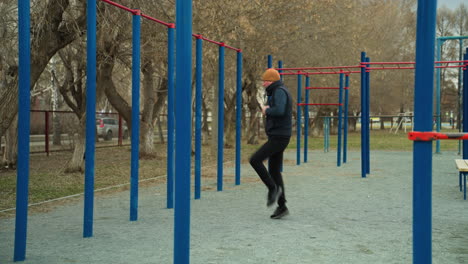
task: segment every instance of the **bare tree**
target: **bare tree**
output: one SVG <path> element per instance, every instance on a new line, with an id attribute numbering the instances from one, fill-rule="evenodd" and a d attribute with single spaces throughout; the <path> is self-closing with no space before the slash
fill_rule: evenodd
<path id="1" fill-rule="evenodd" d="M 64 76 L 62 83 L 59 86 L 59 90 L 65 102 L 72 110 L 76 116 L 79 123 L 77 133 L 74 133 L 74 151 L 72 157 L 65 170 L 65 172 L 80 172 L 84 171 L 83 162 L 84 153 L 85 149 L 84 145 L 85 141 L 86 115 L 86 91 L 85 87 L 86 63 L 81 55 L 81 51 L 85 47 L 78 41 L 76 41 L 75 45 L 70 45 L 58 53 L 63 64 Z M 55 79 L 60 82 L 56 76 Z"/>
<path id="2" fill-rule="evenodd" d="M 70 43 L 82 34 L 85 27 L 85 0 L 79 0 L 73 1 L 74 5 L 68 0 L 49 0 L 45 1 L 35 1 L 32 6 L 31 51 L 31 88 L 32 89 L 52 57 L 56 52 Z M 6 23 L 2 25 L 3 36 L 8 36 L 8 38 L 2 38 L 2 42 L 9 42 L 2 46 L 2 52 L 0 63 L 0 76 L 2 76 L 2 84 L 0 88 L 0 137 L 4 135 L 6 131 L 12 124 L 16 116 L 18 107 L 17 94 L 18 65 L 16 59 L 11 55 L 16 54 L 15 28 L 16 22 L 14 16 L 17 10 L 13 5 L 13 1 L 3 1 L 0 6 L 5 7 L 0 9 L 9 13 L 2 19 L 6 19 Z M 9 163 L 16 163 L 16 148 L 14 144 L 5 146 L 11 150 L 5 151 L 10 155 L 4 156 L 4 160 L 8 160 Z"/>

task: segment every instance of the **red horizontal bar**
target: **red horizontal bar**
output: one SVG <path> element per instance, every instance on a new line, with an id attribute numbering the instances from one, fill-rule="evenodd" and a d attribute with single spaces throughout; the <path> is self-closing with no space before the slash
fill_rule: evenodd
<path id="1" fill-rule="evenodd" d="M 338 74 L 342 73 L 346 75 L 348 75 L 354 73 L 361 73 L 361 71 L 348 71 L 344 72 L 295 72 L 297 73 L 290 72 L 284 73 L 280 73 L 280 75 L 313 75 L 330 74 Z"/>
<path id="2" fill-rule="evenodd" d="M 202 36 L 201 35 L 201 39 L 206 41 L 209 42 L 219 45 L 220 45 L 224 44 L 222 42 L 218 42 L 207 38 Z"/>
<path id="3" fill-rule="evenodd" d="M 370 72 L 370 70 L 380 70 L 393 69 L 391 70 L 398 69 L 404 70 L 409 69 L 415 69 L 415 67 L 367 67 L 366 70 L 366 72 Z"/>
<path id="4" fill-rule="evenodd" d="M 114 2 L 109 0 L 99 0 L 101 1 L 117 7 L 126 11 L 130 12 L 134 14 L 137 10 L 131 9 L 129 8 Z"/>
<path id="5" fill-rule="evenodd" d="M 291 71 L 300 70 L 312 70 L 329 69 L 344 69 L 361 68 L 361 66 L 359 65 L 355 66 L 338 66 L 320 67 L 308 67 L 290 68 L 274 68 L 277 70 Z"/>
<path id="6" fill-rule="evenodd" d="M 117 7 L 126 11 L 130 12 L 135 15 L 140 15 L 145 18 L 147 19 L 166 26 L 167 27 L 171 28 L 175 28 L 175 24 L 173 23 L 168 23 L 145 14 L 140 13 L 140 10 L 136 9 L 132 9 L 119 4 L 109 0 L 99 0 L 101 1 Z M 192 34 L 193 36 L 198 37 L 198 36 L 202 39 L 216 44 L 220 46 L 224 46 L 226 48 L 234 50 L 238 52 L 242 52 L 242 50 L 224 44 L 224 43 L 211 40 L 200 35 Z"/>
<path id="7" fill-rule="evenodd" d="M 403 69 L 401 70 L 410 69 L 415 69 L 415 67 L 367 67 L 366 70 L 368 73 L 371 70 L 378 70 L 395 69 Z M 464 65 L 454 65 L 450 66 L 435 66 L 435 68 L 463 68 L 466 66 Z"/>
<path id="8" fill-rule="evenodd" d="M 281 75 L 303 75 L 307 73 L 305 72 L 300 72 L 292 73 L 294 72 L 289 72 L 287 73 L 278 73 Z"/>
<path id="9" fill-rule="evenodd" d="M 239 49 L 226 45 L 224 45 L 225 48 L 237 51 L 237 52 L 241 52 L 241 49 Z"/>
<path id="10" fill-rule="evenodd" d="M 220 46 L 224 46 L 226 48 L 237 51 L 238 52 L 242 52 L 242 50 L 237 48 L 235 48 L 231 46 L 229 46 L 222 42 L 218 42 L 207 38 L 201 35 L 193 34 L 191 35 L 195 37 L 212 43 L 216 44 Z"/>
<path id="11" fill-rule="evenodd" d="M 434 62 L 437 64 L 446 63 L 468 63 L 468 61 L 464 61 L 463 60 L 459 61 L 438 61 Z"/>
<path id="12" fill-rule="evenodd" d="M 435 68 L 461 68 L 466 66 L 464 65 L 450 65 L 445 66 L 435 66 Z"/>
<path id="13" fill-rule="evenodd" d="M 409 64 L 413 65 L 416 63 L 414 62 L 361 62 L 361 65 L 380 65 L 397 64 Z M 437 61 L 433 62 L 436 64 L 451 63 L 467 63 L 468 61 L 463 61 L 464 60 L 460 61 Z"/>
<path id="14" fill-rule="evenodd" d="M 340 89 L 340 87 L 305 87 L 305 89 Z"/>
<path id="15" fill-rule="evenodd" d="M 448 133 L 428 132 L 418 132 L 415 131 L 408 133 L 408 139 L 412 140 L 413 141 L 423 141 L 442 140 L 446 139 L 457 140 L 468 140 L 468 133 Z"/>
<path id="16" fill-rule="evenodd" d="M 296 105 L 300 106 L 309 105 L 331 105 L 342 106 L 342 104 L 328 103 L 299 103 Z"/>
<path id="17" fill-rule="evenodd" d="M 397 64 L 415 64 L 415 62 L 361 62 L 362 65 L 380 65 Z"/>
<path id="18" fill-rule="evenodd" d="M 175 25 L 172 23 L 168 23 L 157 19 L 145 14 L 142 14 L 140 10 L 136 9 L 132 9 L 119 4 L 109 0 L 99 0 L 101 1 L 117 7 L 124 10 L 129 12 L 135 15 L 140 15 L 145 18 L 149 20 L 153 21 L 166 26 L 166 27 L 175 28 Z"/>
<path id="19" fill-rule="evenodd" d="M 171 23 L 168 23 L 157 19 L 152 17 L 145 14 L 142 14 L 141 16 L 147 19 L 155 22 L 166 26 L 167 27 L 171 28 L 175 28 L 175 24 Z"/>

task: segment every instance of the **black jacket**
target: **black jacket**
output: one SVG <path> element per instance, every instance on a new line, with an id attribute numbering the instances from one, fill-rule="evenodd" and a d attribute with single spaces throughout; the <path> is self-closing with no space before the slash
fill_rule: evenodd
<path id="1" fill-rule="evenodd" d="M 292 100 L 291 96 L 289 92 L 282 82 L 280 80 L 275 82 L 274 82 L 266 88 L 266 93 L 268 97 L 268 104 L 269 108 L 266 111 L 266 116 L 265 129 L 266 133 L 269 137 L 273 136 L 290 137 L 292 128 Z"/>

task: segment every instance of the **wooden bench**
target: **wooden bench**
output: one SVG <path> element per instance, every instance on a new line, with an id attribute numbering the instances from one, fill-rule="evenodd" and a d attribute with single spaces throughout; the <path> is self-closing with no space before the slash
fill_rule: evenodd
<path id="1" fill-rule="evenodd" d="M 462 190 L 462 174 L 463 176 L 463 186 L 464 200 L 466 200 L 466 175 L 468 172 L 468 160 L 461 159 L 457 159 L 455 160 L 457 168 L 459 171 L 459 187 L 461 192 Z"/>

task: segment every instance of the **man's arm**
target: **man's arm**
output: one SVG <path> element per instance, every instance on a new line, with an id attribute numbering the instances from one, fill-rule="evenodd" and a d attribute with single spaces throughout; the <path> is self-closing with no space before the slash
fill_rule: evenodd
<path id="1" fill-rule="evenodd" d="M 281 116 L 285 115 L 286 111 L 287 101 L 287 96 L 286 92 L 282 89 L 276 89 L 273 95 L 274 99 L 275 105 L 274 105 L 270 107 L 265 110 L 266 115 L 275 116 Z"/>

